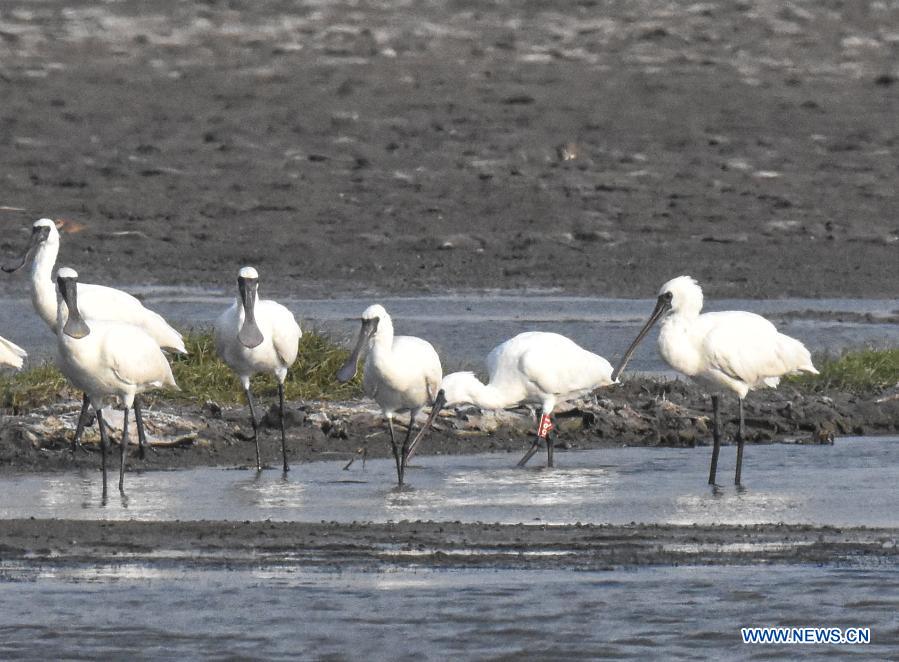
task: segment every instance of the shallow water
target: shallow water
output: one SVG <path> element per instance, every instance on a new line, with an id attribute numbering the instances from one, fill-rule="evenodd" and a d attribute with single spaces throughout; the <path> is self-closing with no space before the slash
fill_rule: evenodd
<path id="1" fill-rule="evenodd" d="M 529 469 L 516 469 L 517 454 L 417 457 L 407 475 L 411 489 L 396 491 L 393 460 L 369 460 L 364 471 L 357 462 L 349 472 L 340 469 L 346 460 L 295 465 L 286 477 L 274 470 L 262 472 L 208 468 L 165 472 L 127 473 L 125 498 L 113 487 L 107 504 L 101 503 L 100 471 L 0 477 L 0 519 L 24 517 L 86 519 L 199 520 L 373 521 L 426 520 L 478 522 L 734 524 L 785 523 L 843 526 L 899 526 L 899 504 L 895 484 L 895 467 L 899 465 L 899 438 L 839 438 L 833 446 L 749 445 L 744 456 L 744 488 L 731 485 L 736 447 L 722 447 L 718 479 L 722 487 L 713 489 L 706 485 L 710 449 L 622 448 L 556 453 L 556 469 L 542 468 L 545 456 L 538 454 Z"/>
<path id="2" fill-rule="evenodd" d="M 894 567 L 852 568 L 799 566 L 673 567 L 597 572 L 482 570 L 437 570 L 396 567 L 375 571 L 349 569 L 336 572 L 265 567 L 227 571 L 122 564 L 66 567 L 20 566 L 0 563 L 0 655 L 3 659 L 120 658 L 415 659 L 594 659 L 607 656 L 619 659 L 726 659 L 885 658 L 895 653 L 899 638 L 895 615 L 899 606 L 899 578 Z M 740 626 L 871 626 L 873 643 L 866 645 L 744 645 L 740 639 Z"/>
<path id="3" fill-rule="evenodd" d="M 652 310 L 655 301 L 580 297 L 503 295 L 459 296 L 437 297 L 378 297 L 394 317 L 397 333 L 421 336 L 437 346 L 446 368 L 452 370 L 460 367 L 482 369 L 486 354 L 498 343 L 525 330 L 555 331 L 567 335 L 585 347 L 613 361 L 622 354 Z M 892 346 L 899 344 L 899 326 L 882 320 L 899 310 L 898 300 L 778 299 L 770 300 L 717 300 L 708 302 L 707 310 L 746 310 L 766 315 L 778 324 L 780 330 L 805 342 L 812 351 L 836 351 L 865 345 Z M 163 314 L 172 323 L 182 328 L 209 326 L 230 302 L 232 298 L 203 291 L 148 289 L 143 296 L 146 305 Z M 357 331 L 357 318 L 374 299 L 281 299 L 300 319 L 304 329 L 316 328 L 348 341 Z M 0 298 L 0 319 L 4 320 L 3 335 L 19 343 L 35 357 L 54 355 L 55 339 L 33 310 L 29 299 Z M 655 349 L 652 335 L 630 363 L 632 370 L 658 372 L 668 371 Z M 795 315 L 808 311 L 872 315 L 872 322 L 797 319 Z"/>

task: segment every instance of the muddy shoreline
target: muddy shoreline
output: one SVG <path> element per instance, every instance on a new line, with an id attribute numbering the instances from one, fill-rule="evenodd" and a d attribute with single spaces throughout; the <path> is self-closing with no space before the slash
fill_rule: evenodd
<path id="1" fill-rule="evenodd" d="M 853 566 L 869 563 L 899 564 L 899 529 L 813 527 L 798 525 L 711 526 L 632 525 L 628 526 L 466 524 L 447 522 L 349 523 L 232 522 L 228 521 L 118 522 L 20 519 L 3 521 L 0 557 L 4 562 L 46 565 L 140 563 L 228 568 L 271 566 L 334 568 L 349 566 L 365 568 L 388 566 L 445 568 L 558 569 L 589 570 L 676 565 L 818 564 Z"/>
<path id="2" fill-rule="evenodd" d="M 696 386 L 686 381 L 633 378 L 615 387 L 604 389 L 591 398 L 558 408 L 553 442 L 557 451 L 624 446 L 696 447 L 710 444 L 710 406 L 707 396 Z M 756 391 L 746 401 L 747 443 L 772 443 L 829 444 L 838 436 L 886 435 L 899 433 L 899 392 L 895 388 L 881 393 L 861 394 L 834 391 L 823 394 L 804 393 L 787 383 L 776 390 Z M 129 469 L 166 470 L 206 466 L 249 468 L 256 463 L 247 407 L 209 403 L 198 405 L 157 400 L 144 411 L 152 449 L 142 461 L 131 447 Z M 291 462 L 360 459 L 363 447 L 368 457 L 388 457 L 390 446 L 386 428 L 375 406 L 368 400 L 348 402 L 288 402 L 287 411 L 288 454 Z M 20 416 L 0 417 L 0 473 L 96 469 L 99 464 L 98 433 L 94 424 L 85 433 L 85 450 L 73 453 L 69 450 L 80 402 L 66 401 Z M 528 409 L 492 413 L 468 407 L 444 411 L 422 445 L 419 456 L 494 452 L 524 454 L 533 439 L 534 419 Z M 264 463 L 276 468 L 280 454 L 277 411 L 271 403 L 271 394 L 259 394 L 259 402 L 267 405 L 260 438 Z M 736 401 L 722 400 L 723 443 L 732 444 L 737 426 Z M 138 438 L 132 428 L 132 444 Z"/>
<path id="3" fill-rule="evenodd" d="M 895 39 L 898 11 L 878 3 L 675 3 L 468 3 L 193 3 L 129 0 L 99 6 L 82 0 L 10 1 L 0 17 L 0 151 L 5 170 L 0 186 L 0 251 L 5 259 L 25 246 L 28 224 L 44 215 L 65 221 L 60 261 L 77 268 L 86 281 L 120 285 L 185 283 L 224 288 L 242 263 L 257 265 L 268 293 L 301 295 L 539 289 L 606 296 L 649 297 L 669 278 L 688 271 L 715 297 L 895 297 L 897 245 L 895 166 L 899 127 Z M 22 280 L 3 277 L 0 290 L 18 290 Z"/>

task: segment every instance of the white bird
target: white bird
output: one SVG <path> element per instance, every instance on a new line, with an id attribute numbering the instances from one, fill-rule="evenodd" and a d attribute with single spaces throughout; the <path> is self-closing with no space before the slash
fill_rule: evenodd
<path id="1" fill-rule="evenodd" d="M 743 400 L 752 389 L 777 386 L 782 376 L 800 372 L 818 374 L 808 350 L 800 341 L 780 333 L 772 323 L 757 314 L 743 311 L 715 312 L 700 314 L 703 304 L 703 293 L 696 281 L 688 276 L 680 276 L 665 283 L 662 287 L 652 314 L 624 355 L 612 377 L 617 379 L 637 346 L 655 322 L 663 318 L 658 341 L 659 352 L 671 367 L 705 386 L 715 394 L 726 389 L 736 394 L 739 400 L 739 421 L 735 484 L 741 484 L 741 470 L 745 430 Z M 715 484 L 720 441 L 718 395 L 713 395 L 713 450 L 708 484 Z"/>
<path id="2" fill-rule="evenodd" d="M 181 334 L 169 325 L 162 316 L 144 307 L 138 299 L 118 289 L 92 284 L 80 284 L 78 288 L 81 313 L 86 319 L 123 322 L 142 328 L 161 348 L 178 353 L 187 353 Z M 31 295 L 33 304 L 39 315 L 49 327 L 55 331 L 57 327 L 57 303 L 56 290 L 53 280 L 53 269 L 57 259 L 60 245 L 60 236 L 55 224 L 51 219 L 43 218 L 33 223 L 30 242 L 18 265 L 13 266 L 5 265 L 1 268 L 8 273 L 17 272 L 31 260 Z M 88 410 L 88 398 L 85 394 L 72 446 L 74 450 L 79 443 Z M 140 443 L 140 454 L 142 458 L 146 441 L 140 404 L 138 399 L 134 405 Z M 68 312 L 63 303 L 62 316 L 65 323 Z"/>
<path id="3" fill-rule="evenodd" d="M 124 473 L 128 442 L 128 410 L 134 406 L 138 394 L 150 389 L 168 387 L 177 388 L 169 363 L 155 339 L 139 327 L 127 323 L 86 319 L 81 315 L 79 298 L 80 288 L 77 284 L 78 274 L 71 268 L 61 268 L 56 276 L 60 295 L 57 334 L 61 370 L 77 388 L 85 392 L 97 416 L 102 448 L 103 495 L 106 496 L 106 458 L 109 442 L 102 415 L 102 407 L 107 399 L 115 399 L 124 411 L 124 423 L 120 457 L 119 489 L 123 490 Z"/>
<path id="4" fill-rule="evenodd" d="M 411 336 L 395 336 L 392 320 L 383 306 L 376 304 L 367 308 L 362 315 L 360 332 L 355 348 L 337 374 L 339 382 L 347 382 L 355 376 L 360 357 L 365 353 L 363 387 L 366 394 L 377 402 L 387 420 L 397 472 L 398 484 L 402 487 L 409 452 L 426 431 L 443 405 L 444 396 L 440 388 L 442 369 L 439 357 L 433 346 L 425 340 Z M 395 414 L 407 411 L 410 413 L 409 427 L 401 448 L 394 433 L 393 421 Z M 410 442 L 415 420 L 421 409 L 428 405 L 432 406 L 431 414 L 414 440 Z"/>
<path id="5" fill-rule="evenodd" d="M 546 442 L 548 466 L 553 466 L 552 442 L 548 439 L 552 426 L 551 414 L 559 402 L 575 399 L 612 383 L 612 366 L 605 358 L 584 349 L 565 336 L 546 332 L 524 332 L 498 345 L 487 356 L 489 383 L 483 384 L 470 372 L 456 372 L 444 377 L 441 385 L 448 405 L 470 403 L 484 409 L 501 409 L 523 404 L 537 404 L 542 408 L 537 427 L 537 438 L 528 452 L 519 463 L 523 467 L 537 450 L 541 441 Z"/>
<path id="6" fill-rule="evenodd" d="M 5 366 L 13 368 L 17 370 L 22 368 L 24 359 L 27 358 L 27 353 L 21 348 L 7 339 L 0 337 L 0 366 Z"/>
<path id="7" fill-rule="evenodd" d="M 296 359 L 302 332 L 293 315 L 287 308 L 271 300 L 257 300 L 258 274 L 253 267 L 242 267 L 237 278 L 239 297 L 215 322 L 215 343 L 218 354 L 238 376 L 249 403 L 256 453 L 257 470 L 261 470 L 257 417 L 250 387 L 250 378 L 257 373 L 272 373 L 278 381 L 283 472 L 289 471 L 286 448 L 286 437 L 284 425 L 284 383 L 289 369 Z"/>

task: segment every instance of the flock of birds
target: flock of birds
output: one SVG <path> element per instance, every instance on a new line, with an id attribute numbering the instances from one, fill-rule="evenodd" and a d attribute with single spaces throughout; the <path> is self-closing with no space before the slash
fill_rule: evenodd
<path id="1" fill-rule="evenodd" d="M 485 385 L 471 371 L 443 375 L 440 358 L 431 344 L 417 337 L 395 335 L 391 318 L 382 305 L 372 305 L 363 312 L 357 344 L 335 377 L 344 382 L 353 378 L 363 357 L 363 390 L 378 403 L 387 422 L 399 485 L 403 484 L 406 465 L 442 407 L 470 404 L 486 409 L 500 409 L 526 404 L 539 406 L 535 438 L 518 466 L 523 466 L 544 445 L 549 466 L 553 466 L 552 413 L 558 403 L 580 397 L 617 381 L 637 346 L 656 322 L 662 320 L 658 343 L 661 354 L 673 369 L 704 384 L 713 394 L 713 449 L 708 483 L 715 484 L 720 442 L 719 392 L 730 391 L 740 400 L 735 483 L 740 485 L 744 436 L 743 400 L 752 389 L 777 386 L 781 376 L 797 372 L 817 373 L 807 349 L 797 340 L 778 332 L 774 325 L 759 315 L 742 311 L 704 313 L 701 287 L 690 276 L 680 276 L 663 284 L 653 312 L 614 370 L 607 360 L 557 333 L 524 332 L 496 346 L 487 357 L 489 380 Z M 30 265 L 31 295 L 36 310 L 57 336 L 61 371 L 85 395 L 72 444 L 75 451 L 93 406 L 101 437 L 104 496 L 107 484 L 106 463 L 110 437 L 101 411 L 112 402 L 122 408 L 125 422 L 120 445 L 119 490 L 123 490 L 128 440 L 128 413 L 133 407 L 141 458 L 146 445 L 139 395 L 147 390 L 168 387 L 177 388 L 166 353 L 186 353 L 182 335 L 157 314 L 121 290 L 79 282 L 77 272 L 65 266 L 52 275 L 61 242 L 57 227 L 49 218 L 34 222 L 29 244 L 19 264 L 2 266 L 9 273 Z M 297 354 L 302 332 L 291 311 L 276 302 L 258 299 L 258 272 L 245 266 L 238 273 L 238 297 L 215 322 L 215 342 L 218 354 L 239 378 L 248 401 L 255 444 L 257 469 L 261 469 L 257 414 L 249 379 L 256 373 L 271 373 L 278 379 L 283 469 L 289 471 L 284 424 L 284 379 Z M 21 369 L 26 352 L 0 337 L 0 364 Z M 395 415 L 408 412 L 410 422 L 401 444 L 394 430 Z M 417 416 L 424 407 L 432 408 L 427 420 L 413 437 Z"/>

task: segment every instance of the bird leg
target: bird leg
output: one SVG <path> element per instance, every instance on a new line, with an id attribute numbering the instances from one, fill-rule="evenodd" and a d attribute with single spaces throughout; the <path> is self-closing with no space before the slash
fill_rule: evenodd
<path id="1" fill-rule="evenodd" d="M 553 425 L 550 414 L 545 414 L 541 408 L 537 428 L 537 435 L 531 447 L 518 463 L 517 467 L 524 467 L 537 451 L 541 442 L 544 441 L 547 445 L 548 466 L 553 467 L 551 443 L 548 436 L 553 427 Z"/>
<path id="2" fill-rule="evenodd" d="M 547 448 L 547 467 L 552 468 L 554 465 L 553 457 L 554 449 L 554 443 L 550 436 L 554 428 L 554 423 L 551 414 L 543 414 L 540 419 L 538 426 L 538 434 L 543 433 L 545 428 L 544 438 Z"/>
<path id="3" fill-rule="evenodd" d="M 744 444 L 745 429 L 744 414 L 743 399 L 739 397 L 739 424 L 737 436 L 737 441 L 738 443 L 735 476 L 735 485 L 741 485 L 741 475 Z"/>
<path id="4" fill-rule="evenodd" d="M 95 407 L 96 416 L 101 439 L 101 456 L 102 478 L 102 494 L 104 502 L 107 496 L 107 469 L 106 464 L 109 441 L 106 428 L 103 421 L 102 414 L 102 410 Z"/>
<path id="5" fill-rule="evenodd" d="M 279 382 L 279 418 L 281 433 L 283 468 L 283 470 L 286 474 L 289 470 L 286 448 L 286 438 L 284 416 L 284 386 L 282 382 Z"/>
<path id="6" fill-rule="evenodd" d="M 84 450 L 81 442 L 81 438 L 88 419 L 89 413 L 88 409 L 90 401 L 86 393 L 84 393 L 80 412 L 71 446 L 71 451 L 74 453 L 78 449 Z"/>
<path id="7" fill-rule="evenodd" d="M 401 463 L 398 444 L 395 437 L 392 417 L 388 417 L 388 426 L 390 434 L 393 455 L 395 459 L 398 479 L 398 483 L 401 487 L 403 484 L 403 478 L 401 468 Z"/>
<path id="8" fill-rule="evenodd" d="M 404 474 L 408 458 L 408 454 L 411 447 L 410 441 L 412 437 L 417 410 L 410 412 L 409 425 L 403 443 L 401 451 L 400 472 L 400 483 L 402 486 L 404 479 Z"/>
<path id="9" fill-rule="evenodd" d="M 437 394 L 432 405 L 431 412 L 427 420 L 409 446 L 404 455 L 404 460 L 406 465 L 417 449 L 418 445 L 426 432 L 432 425 L 437 416 L 446 403 L 445 392 L 441 389 Z"/>
<path id="10" fill-rule="evenodd" d="M 135 397 L 134 404 L 133 406 L 139 441 L 139 459 L 145 459 L 145 450 L 148 448 L 145 430 L 143 422 L 142 409 L 140 403 L 139 397 Z"/>
<path id="11" fill-rule="evenodd" d="M 713 415 L 713 448 L 710 466 L 709 481 L 709 485 L 715 485 L 718 459 L 720 450 L 719 405 L 719 395 L 712 395 Z"/>
<path id="12" fill-rule="evenodd" d="M 124 492 L 124 475 L 128 444 L 129 442 L 128 417 L 129 407 L 124 407 L 124 419 L 122 437 L 120 448 L 120 469 L 119 484 L 118 484 L 120 492 Z"/>
<path id="13" fill-rule="evenodd" d="M 245 394 L 249 405 L 251 416 L 251 420 L 253 432 L 253 438 L 255 446 L 257 471 L 261 471 L 260 453 L 258 435 L 258 424 L 254 401 L 249 386 L 245 390 Z"/>

